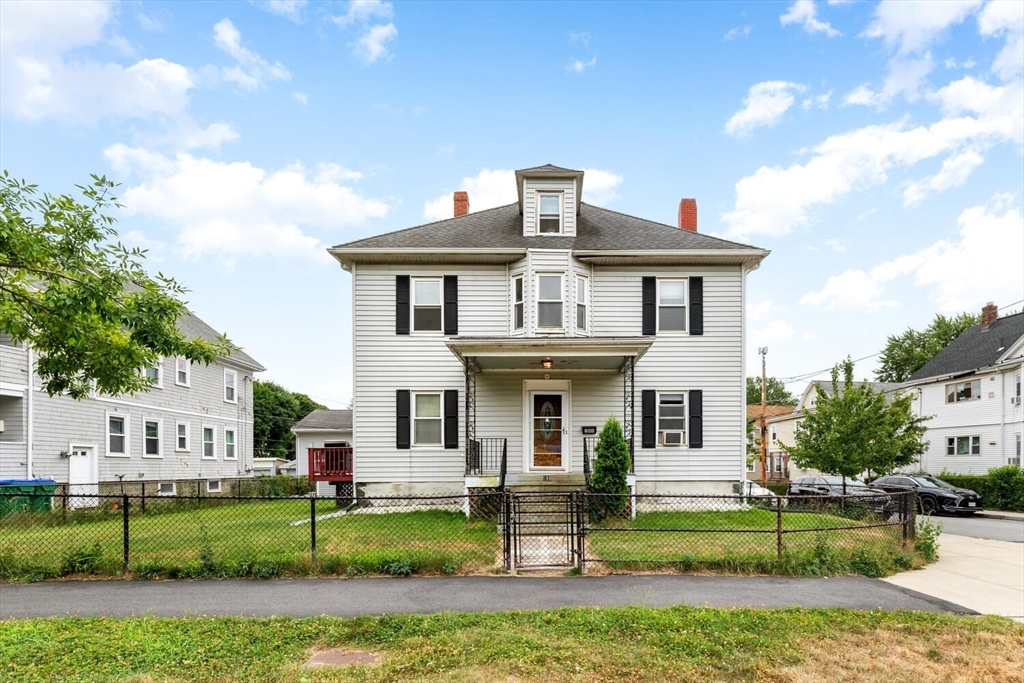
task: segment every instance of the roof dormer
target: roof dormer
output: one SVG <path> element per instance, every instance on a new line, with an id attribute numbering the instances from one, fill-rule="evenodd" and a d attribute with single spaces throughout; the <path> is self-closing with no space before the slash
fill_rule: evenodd
<path id="1" fill-rule="evenodd" d="M 548 165 L 516 171 L 519 210 L 523 218 L 523 235 L 528 236 L 574 236 L 576 232 L 576 220 L 580 207 L 584 172 Z"/>

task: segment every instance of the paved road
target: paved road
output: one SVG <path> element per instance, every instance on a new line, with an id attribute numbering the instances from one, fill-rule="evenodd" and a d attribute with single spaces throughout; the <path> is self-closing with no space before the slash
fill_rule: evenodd
<path id="1" fill-rule="evenodd" d="M 936 516 L 932 519 L 942 525 L 944 534 L 948 534 L 1019 543 L 1024 543 L 1024 520 L 988 519 L 977 517 Z"/>
<path id="2" fill-rule="evenodd" d="M 298 617 L 328 614 L 348 617 L 392 613 L 474 612 L 580 606 L 648 605 L 655 606 L 685 605 L 724 607 L 844 607 L 858 609 L 904 609 L 921 611 L 974 613 L 963 607 L 882 581 L 859 577 L 823 578 L 790 578 L 652 575 L 648 576 L 556 577 L 503 577 L 308 579 L 196 581 L 69 581 L 18 585 L 0 584 L 0 618 L 27 618 L 70 615 L 123 617 L 132 616 L 244 615 L 249 616 L 289 615 Z"/>

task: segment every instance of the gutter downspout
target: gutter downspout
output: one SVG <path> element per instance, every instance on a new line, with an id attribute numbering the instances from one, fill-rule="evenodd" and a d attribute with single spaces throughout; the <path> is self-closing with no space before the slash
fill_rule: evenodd
<path id="1" fill-rule="evenodd" d="M 34 380 L 33 354 L 31 346 L 26 345 L 26 349 L 28 365 L 27 380 L 27 428 L 26 451 L 26 479 L 33 479 L 33 450 L 34 428 Z"/>

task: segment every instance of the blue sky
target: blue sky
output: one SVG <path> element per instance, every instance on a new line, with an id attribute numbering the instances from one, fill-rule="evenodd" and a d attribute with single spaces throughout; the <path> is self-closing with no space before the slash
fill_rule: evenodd
<path id="1" fill-rule="evenodd" d="M 769 345 L 769 374 L 792 378 L 880 351 L 887 335 L 925 325 L 936 312 L 978 311 L 987 300 L 1018 310 L 1024 297 L 1024 2 L 990 2 L 521 3 L 277 2 L 245 3 L 75 2 L 0 2 L 0 166 L 53 192 L 66 192 L 96 172 L 120 181 L 122 241 L 149 248 L 149 268 L 173 275 L 190 289 L 189 306 L 269 368 L 265 376 L 340 408 L 351 395 L 350 278 L 323 252 L 326 246 L 450 216 L 452 191 L 469 190 L 472 211 L 514 200 L 511 170 L 545 163 L 587 169 L 584 200 L 673 225 L 679 198 L 697 198 L 700 230 L 773 250 L 748 282 L 748 364 L 756 368 L 758 345 Z M 858 376 L 870 375 L 875 358 L 858 363 Z"/>

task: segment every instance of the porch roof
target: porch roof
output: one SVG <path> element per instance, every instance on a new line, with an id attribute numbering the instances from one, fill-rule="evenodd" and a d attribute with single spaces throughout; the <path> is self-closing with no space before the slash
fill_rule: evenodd
<path id="1" fill-rule="evenodd" d="M 478 371 L 499 370 L 621 370 L 627 358 L 639 359 L 650 347 L 655 338 L 648 336 L 635 337 L 456 337 L 449 340 L 446 345 L 461 360 L 469 363 Z M 543 365 L 546 360 L 551 360 L 550 368 Z"/>

